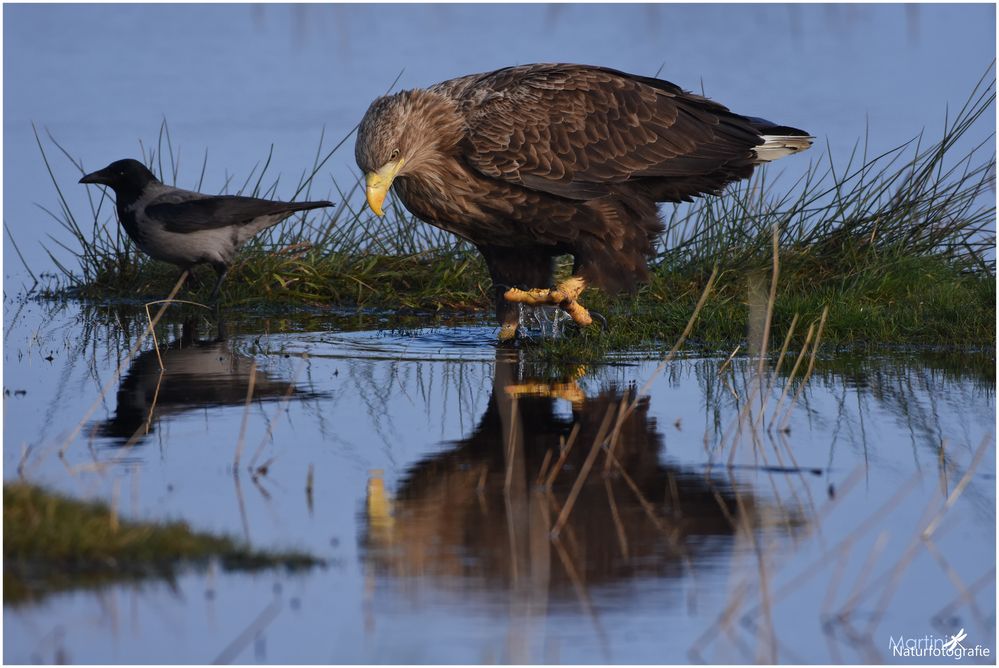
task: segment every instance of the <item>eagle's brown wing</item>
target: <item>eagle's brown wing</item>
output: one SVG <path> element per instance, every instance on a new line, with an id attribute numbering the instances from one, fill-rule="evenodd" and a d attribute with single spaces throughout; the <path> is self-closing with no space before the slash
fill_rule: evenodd
<path id="1" fill-rule="evenodd" d="M 749 120 L 708 99 L 685 92 L 669 82 L 626 74 L 608 69 L 575 65 L 535 65 L 510 68 L 450 82 L 441 89 L 455 96 L 469 126 L 463 157 L 469 165 L 485 175 L 571 199 L 589 199 L 607 194 L 615 185 L 630 182 L 673 182 L 654 199 L 680 199 L 717 190 L 736 177 L 744 176 L 755 160 L 752 148 L 764 142 Z"/>

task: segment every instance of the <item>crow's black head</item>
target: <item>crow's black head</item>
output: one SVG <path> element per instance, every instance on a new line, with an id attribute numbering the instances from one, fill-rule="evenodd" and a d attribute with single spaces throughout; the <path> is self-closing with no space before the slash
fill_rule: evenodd
<path id="1" fill-rule="evenodd" d="M 111 187 L 119 197 L 126 196 L 138 197 L 148 183 L 158 181 L 151 171 L 140 162 L 133 159 L 124 159 L 113 162 L 103 169 L 86 175 L 80 179 L 80 183 L 89 184 L 103 184 Z"/>

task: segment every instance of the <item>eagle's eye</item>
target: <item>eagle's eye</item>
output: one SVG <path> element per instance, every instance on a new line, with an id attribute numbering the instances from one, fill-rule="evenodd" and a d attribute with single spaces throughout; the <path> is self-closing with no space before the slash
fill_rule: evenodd
<path id="1" fill-rule="evenodd" d="M 398 148 L 396 148 L 391 152 L 390 157 L 390 161 L 394 161 L 398 159 L 400 152 Z"/>

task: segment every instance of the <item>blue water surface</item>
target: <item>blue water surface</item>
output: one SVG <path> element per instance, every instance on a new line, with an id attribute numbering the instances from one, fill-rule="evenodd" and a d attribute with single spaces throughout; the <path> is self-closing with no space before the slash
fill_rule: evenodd
<path id="1" fill-rule="evenodd" d="M 537 61 L 584 62 L 665 78 L 744 112 L 809 130 L 820 140 L 811 152 L 776 165 L 790 182 L 826 150 L 841 165 L 865 137 L 872 156 L 922 133 L 932 142 L 996 57 L 993 5 L 18 5 L 4 5 L 4 356 L 4 481 L 22 478 L 72 496 L 112 501 L 125 517 L 185 520 L 198 529 L 227 533 L 261 548 L 303 548 L 327 560 L 327 568 L 298 573 L 184 569 L 177 578 L 53 592 L 30 603 L 4 606 L 4 662 L 538 663 L 891 662 L 889 637 L 968 634 L 966 645 L 995 648 L 995 355 L 902 350 L 852 356 L 824 347 L 806 386 L 789 379 L 805 323 L 778 373 L 756 377 L 757 360 L 723 351 L 687 354 L 658 370 L 659 350 L 627 351 L 604 364 L 565 370 L 495 345 L 495 328 L 474 317 L 458 326 L 397 330 L 378 318 L 323 310 L 275 315 L 234 312 L 226 335 L 202 312 L 170 311 L 157 332 L 164 371 L 151 341 L 126 355 L 146 326 L 145 313 L 128 305 L 24 300 L 21 289 L 32 282 L 9 237 L 35 273 L 56 271 L 42 244 L 72 268 L 73 241 L 44 209 L 90 217 L 86 188 L 53 139 L 86 169 L 162 147 L 160 128 L 166 118 L 182 187 L 197 184 L 205 154 L 204 191 L 234 190 L 274 148 L 268 172 L 279 197 L 289 197 L 317 154 L 348 135 L 373 99 L 390 87 L 418 87 L 466 73 Z M 620 473 L 593 444 L 604 418 L 648 381 L 648 398 L 621 422 Z M 344 204 L 336 186 L 355 179 L 351 139 L 321 168 L 311 193 L 358 209 L 360 194 Z M 577 439 L 547 494 L 537 482 L 573 436 Z M 584 480 L 556 538 L 551 534 L 578 479 Z M 990 119 L 975 126 L 967 143 L 986 140 L 995 128 Z M 48 155 L 58 193 L 38 150 L 32 123 Z M 594 475 L 579 477 L 592 450 Z"/>

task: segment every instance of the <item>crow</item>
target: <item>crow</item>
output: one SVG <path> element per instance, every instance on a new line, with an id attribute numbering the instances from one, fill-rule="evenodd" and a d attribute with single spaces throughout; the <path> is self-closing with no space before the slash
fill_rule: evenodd
<path id="1" fill-rule="evenodd" d="M 217 298 L 220 287 L 239 248 L 257 233 L 284 220 L 295 212 L 333 206 L 331 201 L 283 202 L 249 197 L 224 195 L 214 196 L 172 187 L 160 182 L 146 166 L 134 159 L 123 159 L 82 177 L 79 183 L 107 185 L 115 192 L 118 218 L 126 233 L 143 252 L 156 259 L 177 265 L 183 271 L 203 263 L 209 263 L 219 276 L 210 296 L 212 300 Z"/>

